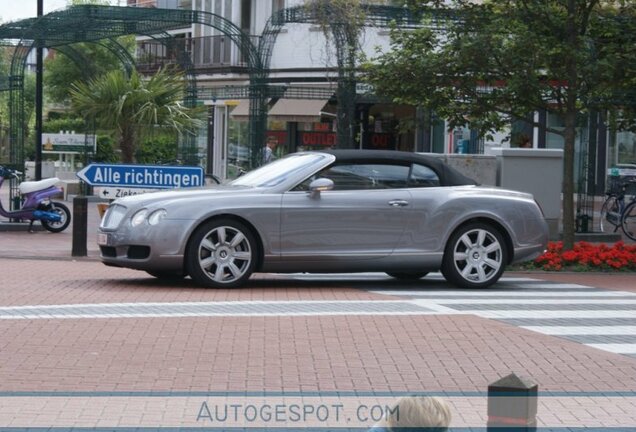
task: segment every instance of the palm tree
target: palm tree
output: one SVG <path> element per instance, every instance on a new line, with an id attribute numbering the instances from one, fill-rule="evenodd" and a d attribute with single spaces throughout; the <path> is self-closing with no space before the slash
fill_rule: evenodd
<path id="1" fill-rule="evenodd" d="M 125 163 L 133 163 L 138 138 L 143 131 L 157 126 L 171 129 L 180 134 L 193 133 L 202 123 L 197 117 L 199 109 L 185 107 L 182 102 L 184 97 L 185 85 L 182 74 L 162 69 L 148 79 L 144 79 L 134 70 L 129 78 L 123 71 L 116 70 L 85 83 L 73 83 L 70 93 L 73 109 L 80 115 L 87 119 L 94 120 L 99 128 L 116 130 L 121 152 L 121 160 Z"/>

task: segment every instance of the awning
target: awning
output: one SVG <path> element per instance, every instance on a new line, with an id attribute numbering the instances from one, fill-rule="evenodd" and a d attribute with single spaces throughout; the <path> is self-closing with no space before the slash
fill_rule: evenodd
<path id="1" fill-rule="evenodd" d="M 320 122 L 321 114 L 329 100 L 315 99 L 279 99 L 269 111 L 268 116 L 269 120 L 292 122 Z M 249 117 L 250 99 L 241 99 L 230 114 L 231 118 L 236 121 L 248 121 Z M 329 113 L 326 115 L 335 116 Z"/>
<path id="2" fill-rule="evenodd" d="M 319 122 L 321 114 L 320 114 L 329 100 L 313 99 L 279 99 L 271 109 L 268 114 L 270 119 L 279 121 L 296 122 Z"/>
<path id="3" fill-rule="evenodd" d="M 250 107 L 249 99 L 243 99 L 238 101 L 239 102 L 230 113 L 231 118 L 236 121 L 249 121 L 249 105 Z"/>

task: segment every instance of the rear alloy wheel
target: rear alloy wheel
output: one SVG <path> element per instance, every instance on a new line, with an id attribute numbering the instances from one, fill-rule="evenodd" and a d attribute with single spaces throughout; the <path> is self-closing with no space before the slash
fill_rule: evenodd
<path id="1" fill-rule="evenodd" d="M 416 280 L 420 279 L 424 277 L 429 273 L 427 272 L 386 272 L 386 274 L 396 279 L 401 280 Z"/>
<path id="2" fill-rule="evenodd" d="M 221 219 L 208 222 L 199 227 L 194 233 L 187 247 L 186 262 L 188 273 L 194 281 L 203 286 L 218 288 L 233 288 L 241 285 L 252 275 L 256 262 L 257 251 L 256 241 L 250 230 L 240 223 L 232 220 Z"/>
<path id="3" fill-rule="evenodd" d="M 445 251 L 441 270 L 445 278 L 453 284 L 463 288 L 484 288 L 496 283 L 503 273 L 508 259 L 506 244 L 503 237 L 498 230 L 485 223 L 472 223 L 458 229 L 450 238 Z"/>

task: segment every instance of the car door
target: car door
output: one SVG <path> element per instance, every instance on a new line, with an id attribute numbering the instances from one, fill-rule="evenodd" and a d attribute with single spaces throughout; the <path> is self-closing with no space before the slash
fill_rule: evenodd
<path id="1" fill-rule="evenodd" d="M 349 163 L 332 166 L 283 195 L 281 214 L 281 260 L 322 261 L 352 259 L 359 260 L 380 258 L 390 255 L 400 240 L 404 231 L 405 213 L 409 211 L 411 195 L 405 187 L 409 171 L 409 166 L 371 163 Z M 308 192 L 308 186 L 311 180 L 319 177 L 329 178 L 334 181 L 334 189 L 313 195 Z"/>
<path id="2" fill-rule="evenodd" d="M 440 250 L 443 245 L 443 234 L 446 230 L 447 224 L 453 215 L 444 213 L 438 211 L 448 199 L 448 189 L 442 186 L 439 176 L 431 167 L 422 164 L 414 163 L 411 169 L 408 184 L 411 195 L 408 217 L 405 222 L 405 230 L 402 240 L 394 252 L 395 255 L 421 253 L 427 253 Z"/>

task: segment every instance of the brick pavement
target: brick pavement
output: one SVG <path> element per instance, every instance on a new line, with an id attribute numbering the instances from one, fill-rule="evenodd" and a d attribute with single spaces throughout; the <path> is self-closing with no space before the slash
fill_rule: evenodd
<path id="1" fill-rule="evenodd" d="M 67 229 L 60 233 L 52 233 L 45 231 L 37 231 L 30 233 L 26 231 L 28 224 L 24 225 L 24 231 L 10 231 L 6 232 L 0 231 L 0 238 L 2 246 L 0 250 L 0 257 L 8 258 L 15 257 L 45 259 L 72 259 L 73 222 Z M 97 259 L 99 255 L 99 249 L 96 243 L 96 235 L 100 220 L 96 202 L 88 202 L 87 229 L 87 258 Z M 65 203 L 73 213 L 73 202 L 65 202 Z M 3 219 L 0 223 L 7 222 Z"/>
<path id="2" fill-rule="evenodd" d="M 281 281 L 267 275 L 256 275 L 249 287 L 238 289 L 207 289 L 195 286 L 189 278 L 177 283 L 173 282 L 160 281 L 140 271 L 108 267 L 99 262 L 16 259 L 0 259 L 0 267 L 3 271 L 2 280 L 0 284 L 0 306 L 94 303 L 225 301 L 250 300 L 362 300 L 385 299 L 383 296 L 338 284 L 331 284 L 326 287 L 321 282 L 308 282 L 303 284 L 303 289 L 299 290 L 296 283 L 292 281 Z"/>
<path id="3" fill-rule="evenodd" d="M 633 391 L 636 387 L 636 359 L 604 352 L 571 342 L 468 315 L 445 316 L 390 317 L 291 317 L 143 319 L 29 320 L 0 322 L 0 391 L 129 391 L 133 390 L 232 391 L 257 390 L 280 391 L 483 391 L 489 383 L 513 371 L 533 378 L 545 390 L 572 391 Z"/>
<path id="4" fill-rule="evenodd" d="M 0 320 L 0 391 L 125 391 L 232 391 L 327 392 L 331 391 L 448 392 L 484 391 L 488 384 L 512 371 L 537 381 L 542 391 L 633 392 L 636 387 L 636 360 L 555 337 L 543 335 L 504 323 L 467 315 L 438 315 L 430 316 L 352 316 L 77 319 Z M 133 302 L 150 301 L 157 302 L 286 299 L 387 299 L 363 290 L 374 283 L 279 280 L 263 276 L 253 282 L 252 287 L 238 290 L 205 290 L 186 284 L 184 288 L 163 283 L 131 270 L 109 268 L 97 262 L 0 259 L 2 269 L 10 269 L 0 287 L 0 305 Z M 594 400 L 566 397 L 564 402 L 541 400 L 543 424 L 633 425 L 636 421 L 630 414 L 633 401 Z M 76 425 L 110 425 L 103 415 L 83 411 L 80 422 L 71 412 L 48 406 L 31 425 L 71 424 Z M 449 395 L 456 416 L 455 425 L 484 425 L 485 404 L 483 400 L 453 401 Z M 150 410 L 163 420 L 168 411 L 156 406 Z M 9 415 L 14 419 L 24 419 L 24 410 Z M 121 402 L 134 408 L 139 399 Z M 608 414 L 610 409 L 620 410 L 619 414 Z M 398 286 L 386 281 L 382 285 Z M 11 401 L 0 405 L 11 407 Z"/>
<path id="5" fill-rule="evenodd" d="M 0 391 L 151 391 L 155 390 L 212 391 L 409 391 L 483 391 L 489 383 L 513 371 L 538 382 L 541 390 L 568 391 L 634 392 L 636 388 L 636 359 L 591 348 L 572 341 L 529 331 L 512 325 L 470 315 L 422 316 L 228 317 L 35 320 L 0 320 Z M 183 285 L 162 282 L 132 270 L 108 268 L 95 261 L 97 248 L 93 241 L 97 214 L 91 203 L 89 218 L 89 258 L 76 260 L 70 257 L 71 230 L 61 234 L 39 233 L 0 233 L 2 248 L 0 252 L 0 306 L 130 302 L 200 302 L 256 300 L 381 300 L 387 297 L 365 291 L 369 284 L 304 282 L 276 279 L 268 275 L 258 275 L 248 288 L 237 290 L 209 290 L 198 288 L 186 280 Z M 522 276 L 589 285 L 607 289 L 635 291 L 633 274 L 546 274 L 533 272 Z M 560 414 L 560 422 L 572 417 L 600 419 L 597 407 L 571 401 L 575 406 Z M 481 416 L 483 424 L 483 405 L 478 406 Z M 554 414 L 543 412 L 544 419 Z"/>

